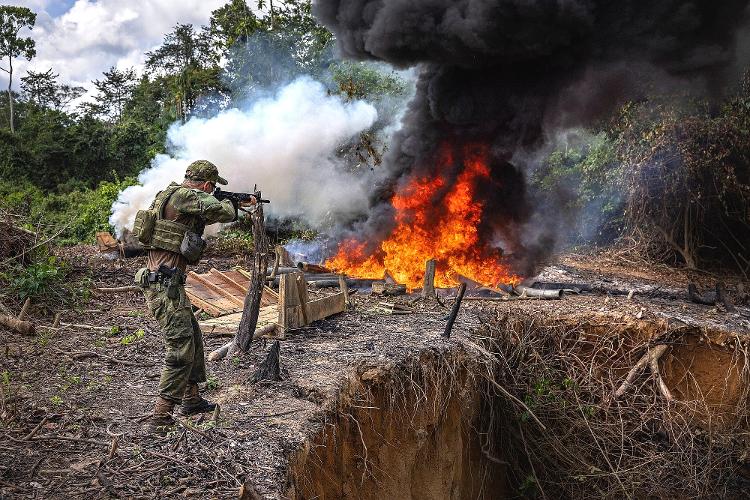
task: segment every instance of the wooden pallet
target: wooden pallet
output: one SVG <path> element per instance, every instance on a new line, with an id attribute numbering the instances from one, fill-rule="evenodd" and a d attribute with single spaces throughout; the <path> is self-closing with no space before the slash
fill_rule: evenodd
<path id="1" fill-rule="evenodd" d="M 345 280 L 341 280 L 343 288 L 340 293 L 311 301 L 307 292 L 307 284 L 302 272 L 281 275 L 278 294 L 269 288 L 267 300 L 276 302 L 261 307 L 255 332 L 264 331 L 263 336 L 282 339 L 287 331 L 303 327 L 313 322 L 346 310 L 348 294 L 346 289 Z M 234 294 L 238 289 L 221 283 L 222 276 L 227 274 L 212 271 L 209 275 L 188 275 L 195 285 L 192 292 L 203 294 L 202 301 L 209 301 L 215 296 L 225 310 L 238 309 L 199 323 L 204 334 L 236 334 L 242 315 L 242 307 Z M 212 308 L 218 310 L 216 303 L 205 302 Z M 276 325 L 270 330 L 270 325 Z"/>
<path id="2" fill-rule="evenodd" d="M 207 274 L 198 274 L 192 271 L 188 273 L 185 290 L 192 304 L 201 309 L 212 317 L 218 317 L 242 311 L 250 280 L 238 270 L 222 271 L 211 269 Z M 278 294 L 272 289 L 265 287 L 262 295 L 261 306 L 270 306 L 278 303 Z"/>

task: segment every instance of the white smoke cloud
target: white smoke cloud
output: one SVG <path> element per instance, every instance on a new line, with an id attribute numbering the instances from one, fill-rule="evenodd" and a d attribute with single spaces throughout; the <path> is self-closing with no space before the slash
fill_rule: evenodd
<path id="1" fill-rule="evenodd" d="M 367 177 L 348 173 L 342 169 L 334 155 L 336 147 L 373 125 L 378 117 L 374 106 L 362 101 L 344 102 L 339 97 L 328 95 L 324 86 L 308 77 L 301 77 L 279 90 L 277 95 L 252 102 L 245 110 L 228 109 L 209 119 L 194 118 L 183 124 L 175 124 L 167 133 L 172 155 L 157 155 L 150 167 L 139 174 L 139 184 L 125 189 L 113 205 L 110 221 L 120 235 L 125 228 L 132 228 L 136 211 L 148 207 L 158 191 L 164 189 L 171 181 L 182 181 L 188 163 L 200 159 L 210 160 L 218 166 L 220 174 L 228 180 L 228 190 L 249 192 L 257 184 L 265 197 L 271 200 L 267 213 L 281 217 L 292 216 L 300 217 L 314 227 L 320 227 L 330 216 L 343 223 L 367 210 Z"/>

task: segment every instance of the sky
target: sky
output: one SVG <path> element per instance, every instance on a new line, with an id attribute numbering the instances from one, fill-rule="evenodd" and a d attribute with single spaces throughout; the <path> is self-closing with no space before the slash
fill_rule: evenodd
<path id="1" fill-rule="evenodd" d="M 102 78 L 102 72 L 114 66 L 120 69 L 132 67 L 140 69 L 145 61 L 144 53 L 160 45 L 164 37 L 178 23 L 194 24 L 200 26 L 208 24 L 211 12 L 225 4 L 226 0 L 2 0 L 1 4 L 24 6 L 37 13 L 36 25 L 32 31 L 25 30 L 21 35 L 30 36 L 36 41 L 37 56 L 31 61 L 17 60 L 14 64 L 14 71 L 18 70 L 18 77 L 14 76 L 14 88 L 18 88 L 20 77 L 25 75 L 27 69 L 45 71 L 50 68 L 59 75 L 59 82 L 91 88 L 91 80 Z M 0 77 L 0 88 L 7 88 L 7 76 L 4 72 Z"/>

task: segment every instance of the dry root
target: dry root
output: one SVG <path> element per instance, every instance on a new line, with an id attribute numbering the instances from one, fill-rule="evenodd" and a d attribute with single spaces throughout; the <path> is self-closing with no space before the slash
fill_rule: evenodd
<path id="1" fill-rule="evenodd" d="M 746 348 L 737 341 L 733 355 L 744 384 L 734 406 L 723 408 L 721 416 L 699 394 L 689 401 L 675 398 L 659 372 L 659 360 L 669 349 L 665 339 L 671 337 L 670 345 L 676 345 L 674 337 L 684 332 L 667 332 L 658 345 L 652 345 L 632 364 L 633 354 L 643 349 L 641 337 L 631 329 L 612 327 L 608 332 L 595 331 L 589 326 L 570 322 L 539 325 L 536 319 L 495 311 L 483 318 L 483 349 L 492 354 L 491 368 L 493 380 L 511 394 L 510 398 L 496 390 L 495 384 L 488 382 L 480 433 L 486 437 L 483 446 L 484 455 L 508 460 L 510 478 L 520 496 L 536 496 L 550 498 L 698 498 L 743 496 L 747 484 L 741 475 L 745 449 L 742 436 L 747 434 L 748 409 Z M 656 383 L 635 383 L 647 368 L 653 376 Z M 705 425 L 707 415 L 713 424 Z"/>

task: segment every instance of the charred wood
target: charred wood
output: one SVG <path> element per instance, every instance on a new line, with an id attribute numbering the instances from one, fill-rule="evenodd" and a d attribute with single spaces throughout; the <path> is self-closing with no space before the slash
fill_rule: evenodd
<path id="1" fill-rule="evenodd" d="M 460 306 L 466 290 L 466 283 L 461 283 L 459 288 L 457 297 L 454 303 L 450 314 L 444 331 L 442 337 L 449 338 L 458 313 L 460 308 Z"/>
<path id="2" fill-rule="evenodd" d="M 272 346 L 265 360 L 260 365 L 252 377 L 252 382 L 255 383 L 264 380 L 277 381 L 281 381 L 280 366 L 280 343 L 277 339 Z"/>
<path id="3" fill-rule="evenodd" d="M 392 296 L 402 295 L 406 293 L 406 285 L 402 284 L 390 283 L 383 281 L 377 281 L 372 283 L 372 293 L 377 295 Z"/>
<path id="4" fill-rule="evenodd" d="M 253 240 L 255 244 L 254 253 L 254 263 L 249 287 L 244 303 L 242 316 L 236 336 L 236 342 L 235 346 L 245 353 L 249 351 L 256 328 L 260 307 L 262 293 L 266 283 L 266 276 L 268 265 L 268 242 L 265 230 L 265 222 L 263 210 L 263 205 L 259 203 L 251 213 Z"/>

